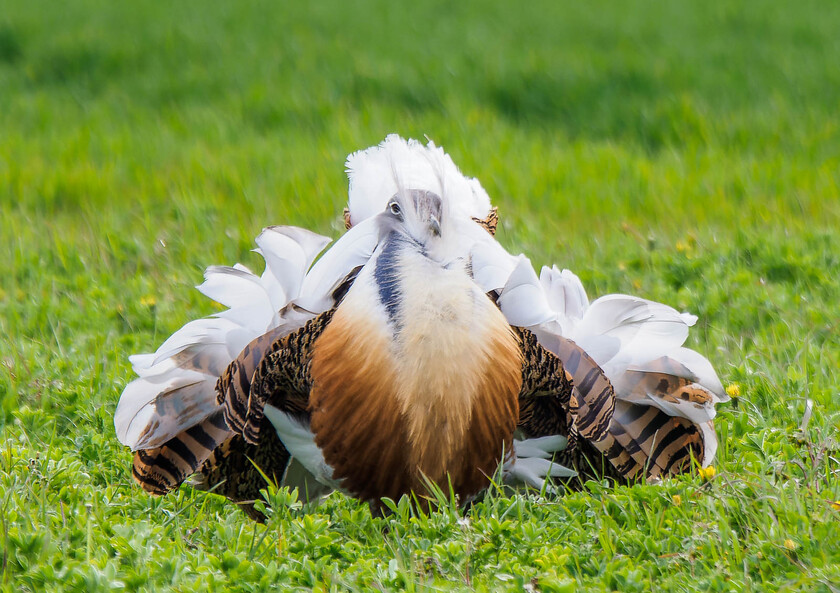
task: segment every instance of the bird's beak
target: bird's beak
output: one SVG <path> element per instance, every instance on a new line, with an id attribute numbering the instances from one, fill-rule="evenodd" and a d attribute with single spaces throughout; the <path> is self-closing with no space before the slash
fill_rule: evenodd
<path id="1" fill-rule="evenodd" d="M 439 237 L 441 232 L 439 220 L 434 216 L 431 216 L 429 224 L 429 228 L 433 236 Z"/>

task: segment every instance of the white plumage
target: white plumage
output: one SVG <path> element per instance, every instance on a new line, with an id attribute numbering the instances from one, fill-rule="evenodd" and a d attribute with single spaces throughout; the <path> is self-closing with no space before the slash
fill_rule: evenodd
<path id="1" fill-rule="evenodd" d="M 215 388 L 218 377 L 249 342 L 271 329 L 284 325 L 292 332 L 315 315 L 287 306 L 300 296 L 300 290 L 310 264 L 331 240 L 298 227 L 267 227 L 257 238 L 258 251 L 266 261 L 265 271 L 259 277 L 239 263 L 232 267 L 212 266 L 205 271 L 205 281 L 197 287 L 204 295 L 230 308 L 213 316 L 189 322 L 165 341 L 155 353 L 130 356 L 132 367 L 139 377 L 125 387 L 115 413 L 115 426 L 118 439 L 133 451 L 158 447 L 178 433 L 202 420 L 218 409 Z"/>
<path id="2" fill-rule="evenodd" d="M 546 303 L 556 316 L 532 328 L 547 348 L 555 336 L 567 337 L 584 349 L 601 367 L 612 382 L 618 400 L 643 405 L 654 406 L 671 416 L 684 417 L 700 427 L 706 443 L 702 465 L 711 464 L 718 444 L 711 422 L 715 416 L 715 406 L 730 399 L 708 360 L 695 351 L 682 347 L 698 317 L 687 313 L 681 313 L 666 305 L 627 295 L 615 294 L 603 296 L 589 305 L 585 291 L 578 277 L 568 270 L 543 267 L 540 282 L 547 296 Z M 689 380 L 694 387 L 707 393 L 709 399 L 702 404 L 688 401 L 670 401 L 659 394 L 645 389 L 644 374 L 663 374 Z M 535 299 L 530 303 L 542 302 Z"/>
<path id="3" fill-rule="evenodd" d="M 728 399 L 710 363 L 701 355 L 682 346 L 697 318 L 662 304 L 627 295 L 606 295 L 590 303 L 579 279 L 571 271 L 545 267 L 538 277 L 526 256 L 509 254 L 477 221 L 487 217 L 492 207 L 488 196 L 477 180 L 463 176 L 442 148 L 390 135 L 379 145 L 348 156 L 350 229 L 312 265 L 331 239 L 294 227 L 269 227 L 255 240 L 266 265 L 260 276 L 241 265 L 208 267 L 200 292 L 229 308 L 211 317 L 190 322 L 167 339 L 155 353 L 129 357 L 138 377 L 125 388 L 114 416 L 118 440 L 136 451 L 160 447 L 183 431 L 219 412 L 215 381 L 250 342 L 274 329 L 278 336 L 300 329 L 306 322 L 336 306 L 334 293 L 357 268 L 370 263 L 381 243 L 379 216 L 394 195 L 407 190 L 424 190 L 440 196 L 450 230 L 438 259 L 470 266 L 472 281 L 485 293 L 493 293 L 508 324 L 532 331 L 544 348 L 560 356 L 569 339 L 583 349 L 605 373 L 615 389 L 616 399 L 624 405 L 652 406 L 673 417 L 684 418 L 697 425 L 705 440 L 703 464 L 711 463 L 717 444 L 712 423 L 716 404 Z M 549 462 L 550 455 L 567 447 L 565 436 L 514 440 L 514 451 L 503 466 L 508 479 L 539 486 L 547 477 L 570 476 L 575 471 Z M 269 405 L 264 413 L 274 424 L 287 450 L 319 481 L 331 487 L 336 485 L 310 430 Z M 688 401 L 650 388 L 648 379 L 664 375 L 690 387 L 701 395 Z"/>
<path id="4" fill-rule="evenodd" d="M 380 145 L 353 153 L 347 158 L 346 167 L 349 180 L 349 206 L 351 223 L 355 225 L 382 212 L 389 199 L 401 189 L 427 190 L 448 198 L 447 202 L 456 217 L 467 219 L 471 217 L 484 218 L 491 208 L 489 196 L 477 180 L 462 175 L 449 155 L 431 141 L 425 146 L 415 140 L 405 140 L 392 133 Z"/>

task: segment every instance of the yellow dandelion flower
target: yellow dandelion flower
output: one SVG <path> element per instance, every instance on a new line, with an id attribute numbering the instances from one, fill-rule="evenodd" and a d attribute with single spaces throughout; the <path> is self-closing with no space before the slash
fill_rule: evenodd
<path id="1" fill-rule="evenodd" d="M 791 539 L 786 539 L 784 542 L 784 546 L 787 550 L 792 551 L 793 551 L 798 547 L 796 543 Z"/>
<path id="2" fill-rule="evenodd" d="M 156 300 L 153 296 L 149 295 L 148 295 L 141 298 L 140 303 L 142 306 L 149 307 L 154 307 L 156 304 Z"/>
<path id="3" fill-rule="evenodd" d="M 676 506 L 680 506 L 681 504 L 681 496 L 679 495 L 674 495 L 672 499 L 674 505 Z"/>
<path id="4" fill-rule="evenodd" d="M 740 385 L 737 383 L 730 383 L 726 388 L 726 392 L 731 398 L 735 398 L 739 397 L 741 393 L 740 389 Z"/>
<path id="5" fill-rule="evenodd" d="M 681 253 L 685 253 L 689 249 L 689 245 L 685 242 L 681 240 L 678 240 L 675 246 L 677 251 Z"/>
<path id="6" fill-rule="evenodd" d="M 698 469 L 698 473 L 702 479 L 707 480 L 711 480 L 716 474 L 716 468 L 713 466 L 709 466 L 707 467 Z"/>
<path id="7" fill-rule="evenodd" d="M 837 511 L 840 511 L 840 500 L 835 501 L 830 503 L 831 508 Z"/>

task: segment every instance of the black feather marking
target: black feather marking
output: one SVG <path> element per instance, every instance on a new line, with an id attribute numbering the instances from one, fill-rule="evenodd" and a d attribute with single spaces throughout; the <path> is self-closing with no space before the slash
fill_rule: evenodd
<path id="1" fill-rule="evenodd" d="M 656 463 L 658 462 L 658 458 L 662 455 L 666 448 L 679 439 L 682 439 L 696 431 L 693 426 L 690 429 L 681 424 L 671 429 L 657 444 L 656 447 L 651 456 L 651 460 Z M 688 449 L 687 445 L 684 449 Z"/>
<path id="2" fill-rule="evenodd" d="M 618 458 L 624 451 L 623 447 L 621 445 L 618 441 L 614 441 L 614 442 L 607 451 L 604 452 L 604 455 L 610 460 Z M 615 434 L 615 431 L 612 432 Z"/>
<path id="3" fill-rule="evenodd" d="M 648 406 L 636 405 L 632 405 L 616 419 L 622 424 L 629 425 L 636 421 L 646 414 L 651 408 Z"/>
<path id="4" fill-rule="evenodd" d="M 158 495 L 162 495 L 168 492 L 168 481 L 156 473 L 141 473 L 136 466 L 132 466 L 132 473 L 134 477 L 141 485 L 145 486 L 144 489 L 153 494 Z"/>
<path id="5" fill-rule="evenodd" d="M 194 454 L 186 444 L 178 438 L 174 438 L 168 442 L 166 446 L 174 453 L 183 459 L 187 465 L 194 469 L 199 465 L 199 463 Z"/>
<path id="6" fill-rule="evenodd" d="M 335 303 L 335 308 L 342 302 L 347 293 L 352 286 L 363 266 L 358 266 L 351 271 L 351 272 L 332 293 L 332 297 Z"/>
<path id="7" fill-rule="evenodd" d="M 203 447 L 211 451 L 215 449 L 218 444 L 215 439 L 204 430 L 200 423 L 184 431 L 188 435 Z M 221 414 L 215 414 L 214 416 L 222 417 Z M 226 429 L 225 425 L 224 429 Z"/>
<path id="8" fill-rule="evenodd" d="M 592 388 L 597 380 L 600 376 L 601 372 L 599 368 L 592 368 L 586 375 L 583 380 L 578 383 L 577 387 L 581 393 L 588 393 Z"/>
<path id="9" fill-rule="evenodd" d="M 573 376 L 577 373 L 581 360 L 580 350 L 576 348 L 573 348 L 570 353 L 566 360 L 563 361 L 565 367 Z"/>
<path id="10" fill-rule="evenodd" d="M 163 454 L 159 453 L 156 455 L 150 455 L 143 451 L 137 451 L 136 454 L 144 464 L 151 467 L 156 466 L 161 470 L 169 474 L 174 478 L 180 477 L 182 472 L 175 467 Z"/>
<path id="11" fill-rule="evenodd" d="M 663 413 L 659 413 L 647 424 L 638 437 L 634 437 L 634 442 L 628 445 L 626 449 L 631 454 L 639 452 L 642 444 L 652 437 L 657 431 L 665 425 L 669 418 L 667 414 Z M 655 459 L 658 454 L 655 453 L 649 457 Z M 657 451 L 660 451 L 662 442 L 658 444 Z M 674 431 L 668 435 L 670 436 Z"/>
<path id="12" fill-rule="evenodd" d="M 672 456 L 667 465 L 664 469 L 663 474 L 667 475 L 672 473 L 673 468 L 677 465 L 677 467 L 681 467 L 683 463 L 689 455 L 692 449 L 693 448 L 689 446 L 685 446 L 680 449 Z"/>
<path id="13" fill-rule="evenodd" d="M 639 467 L 637 462 L 631 456 L 626 462 L 620 465 L 616 466 L 616 470 L 623 476 L 627 476 L 634 470 Z"/>
<path id="14" fill-rule="evenodd" d="M 250 393 L 250 378 L 247 373 L 245 365 L 240 361 L 237 368 L 236 377 L 238 380 L 238 385 L 240 396 L 240 404 L 245 404 L 240 408 L 243 417 L 247 411 L 247 403 Z"/>
<path id="15" fill-rule="evenodd" d="M 620 436 L 626 433 L 625 427 L 617 422 L 611 423 L 610 428 L 610 433 L 615 436 Z"/>
<path id="16" fill-rule="evenodd" d="M 220 413 L 215 413 L 208 417 L 208 420 L 217 428 L 221 430 L 229 430 L 229 427 L 225 420 L 224 414 Z"/>
<path id="17" fill-rule="evenodd" d="M 397 267 L 400 246 L 402 242 L 396 232 L 392 232 L 386 239 L 383 250 L 377 260 L 374 272 L 374 278 L 377 284 L 381 301 L 385 307 L 392 322 L 397 324 L 397 318 L 401 293 L 398 284 L 399 279 Z"/>

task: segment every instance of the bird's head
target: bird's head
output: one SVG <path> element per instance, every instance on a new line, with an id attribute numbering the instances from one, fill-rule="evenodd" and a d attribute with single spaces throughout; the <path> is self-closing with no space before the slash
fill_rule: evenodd
<path id="1" fill-rule="evenodd" d="M 440 259 L 446 251 L 445 245 L 448 238 L 448 223 L 446 209 L 442 199 L 436 193 L 426 190 L 403 190 L 396 193 L 387 203 L 385 210 L 381 215 L 383 230 L 387 233 L 395 231 L 401 234 L 422 248 L 423 252 L 433 259 Z"/>

